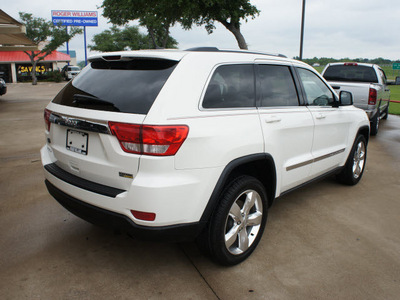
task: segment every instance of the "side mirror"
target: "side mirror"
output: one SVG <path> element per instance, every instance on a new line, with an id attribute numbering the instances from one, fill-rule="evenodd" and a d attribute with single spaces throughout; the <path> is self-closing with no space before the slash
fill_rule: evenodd
<path id="1" fill-rule="evenodd" d="M 351 92 L 345 91 L 341 91 L 339 95 L 339 105 L 344 106 L 354 105 L 353 104 L 353 96 Z"/>

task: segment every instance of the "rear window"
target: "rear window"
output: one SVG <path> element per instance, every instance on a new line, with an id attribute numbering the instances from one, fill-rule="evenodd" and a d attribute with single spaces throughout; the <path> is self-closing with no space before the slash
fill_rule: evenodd
<path id="1" fill-rule="evenodd" d="M 160 91 L 177 64 L 177 61 L 154 59 L 133 59 L 126 61 L 94 61 L 81 71 L 80 75 L 72 81 L 54 98 L 53 102 L 59 104 L 67 106 L 98 110 L 111 111 L 126 113 L 147 114 Z"/>
<path id="2" fill-rule="evenodd" d="M 355 65 L 334 65 L 328 67 L 323 75 L 326 80 L 333 81 L 365 82 L 372 83 L 378 83 L 378 78 L 377 78 L 375 70 L 371 67 Z"/>
<path id="3" fill-rule="evenodd" d="M 80 68 L 78 67 L 68 67 L 68 70 L 71 71 L 80 71 Z"/>

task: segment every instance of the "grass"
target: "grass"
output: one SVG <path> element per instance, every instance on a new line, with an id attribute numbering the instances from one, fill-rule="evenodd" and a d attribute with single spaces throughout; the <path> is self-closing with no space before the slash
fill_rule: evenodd
<path id="1" fill-rule="evenodd" d="M 389 114 L 391 114 L 400 115 L 400 103 L 390 103 L 389 110 Z"/>
<path id="2" fill-rule="evenodd" d="M 391 91 L 390 98 L 392 100 L 400 101 L 400 85 L 391 85 L 387 87 L 389 87 Z M 400 103 L 395 103 L 391 102 L 389 106 L 389 113 L 392 114 L 400 115 Z"/>

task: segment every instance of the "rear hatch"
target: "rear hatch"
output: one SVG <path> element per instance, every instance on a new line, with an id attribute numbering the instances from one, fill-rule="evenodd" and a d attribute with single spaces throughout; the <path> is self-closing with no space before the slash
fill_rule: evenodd
<path id="1" fill-rule="evenodd" d="M 132 57 L 124 58 L 117 56 L 108 61 L 100 57 L 91 62 L 81 73 L 77 78 L 67 84 L 48 106 L 45 112 L 47 144 L 54 156 L 54 163 L 62 169 L 74 175 L 93 182 L 126 190 L 138 171 L 140 154 L 128 153 L 123 150 L 119 141 L 110 129 L 109 122 L 136 124 L 142 124 L 147 114 L 162 88 L 177 64 L 177 60 Z"/>

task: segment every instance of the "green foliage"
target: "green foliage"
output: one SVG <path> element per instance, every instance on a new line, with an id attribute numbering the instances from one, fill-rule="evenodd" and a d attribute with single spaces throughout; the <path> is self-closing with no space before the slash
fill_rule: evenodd
<path id="1" fill-rule="evenodd" d="M 24 51 L 29 57 L 33 66 L 31 76 L 32 74 L 32 84 L 35 85 L 37 84 L 36 72 L 35 71 L 37 63 L 42 60 L 48 55 L 70 39 L 77 34 L 82 33 L 82 29 L 75 27 L 71 28 L 68 34 L 64 27 L 54 26 L 51 21 L 46 21 L 45 19 L 33 17 L 33 15 L 28 13 L 21 12 L 19 13 L 21 21 L 26 27 L 26 36 L 30 39 L 37 44 L 42 43 L 46 43 L 42 50 L 36 51 Z"/>
<path id="2" fill-rule="evenodd" d="M 180 19 L 182 14 L 181 9 L 182 9 L 181 0 L 176 2 L 175 1 L 137 0 L 104 0 L 102 5 L 103 11 L 103 16 L 110 19 L 111 23 L 118 25 L 123 25 L 132 20 L 138 20 L 140 25 L 146 27 L 153 43 L 153 48 L 166 48 L 169 40 L 169 28 L 175 24 Z"/>
<path id="3" fill-rule="evenodd" d="M 249 17 L 253 19 L 261 12 L 253 5 L 251 5 L 249 0 L 204 0 L 202 1 L 188 1 L 190 11 L 188 16 L 185 17 L 181 22 L 184 28 L 191 28 L 192 24 L 195 24 L 199 26 L 204 25 L 208 33 L 211 34 L 215 28 L 215 21 L 219 22 L 235 36 L 240 49 L 248 49 L 244 36 L 240 33 L 241 20 L 245 20 L 246 22 Z"/>
<path id="4" fill-rule="evenodd" d="M 47 81 L 60 82 L 63 80 L 63 77 L 60 71 L 56 70 L 54 71 L 50 71 L 46 73 Z"/>
<path id="5" fill-rule="evenodd" d="M 92 41 L 95 45 L 89 45 L 89 49 L 104 52 L 116 51 L 145 49 L 152 48 L 152 44 L 148 35 L 143 34 L 139 32 L 139 28 L 136 26 L 127 26 L 122 29 L 118 28 L 118 27 L 114 25 L 108 30 L 106 30 L 101 33 L 94 36 Z M 171 37 L 168 37 L 166 48 L 176 48 L 177 43 L 176 40 Z"/>
<path id="6" fill-rule="evenodd" d="M 35 18 L 32 14 L 20 12 L 19 14 L 21 21 L 26 27 L 26 36 L 30 39 L 37 44 L 44 42 L 48 42 L 41 51 L 34 57 L 40 56 L 39 60 L 42 60 L 46 56 L 66 42 L 70 40 L 74 35 L 82 33 L 82 29 L 75 27 L 70 28 L 69 33 L 66 32 L 65 27 L 54 26 L 53 23 L 42 18 Z"/>
<path id="7" fill-rule="evenodd" d="M 156 48 L 160 45 L 165 45 L 167 36 L 169 35 L 169 28 L 176 23 L 180 23 L 185 29 L 190 29 L 194 25 L 204 25 L 208 33 L 212 33 L 215 28 L 215 21 L 219 22 L 232 32 L 237 40 L 238 44 L 241 49 L 247 49 L 247 45 L 243 36 L 240 31 L 241 20 L 247 21 L 249 17 L 254 18 L 259 14 L 259 10 L 254 6 L 250 4 L 250 0 L 201 0 L 197 1 L 189 0 L 179 0 L 175 1 L 165 0 L 104 0 L 102 6 L 104 16 L 110 19 L 113 24 L 122 25 L 132 20 L 139 20 L 140 26 L 146 26 Z"/>
<path id="8" fill-rule="evenodd" d="M 215 28 L 215 20 L 225 25 L 224 23 L 228 23 L 238 28 L 240 27 L 242 19 L 246 21 L 249 17 L 253 19 L 261 12 L 253 5 L 251 5 L 249 0 L 210 0 L 208 1 L 188 2 L 192 3 L 190 7 L 190 19 L 183 19 L 183 25 L 190 28 L 191 24 L 195 23 L 198 25 L 204 25 L 208 33 L 212 33 Z"/>

